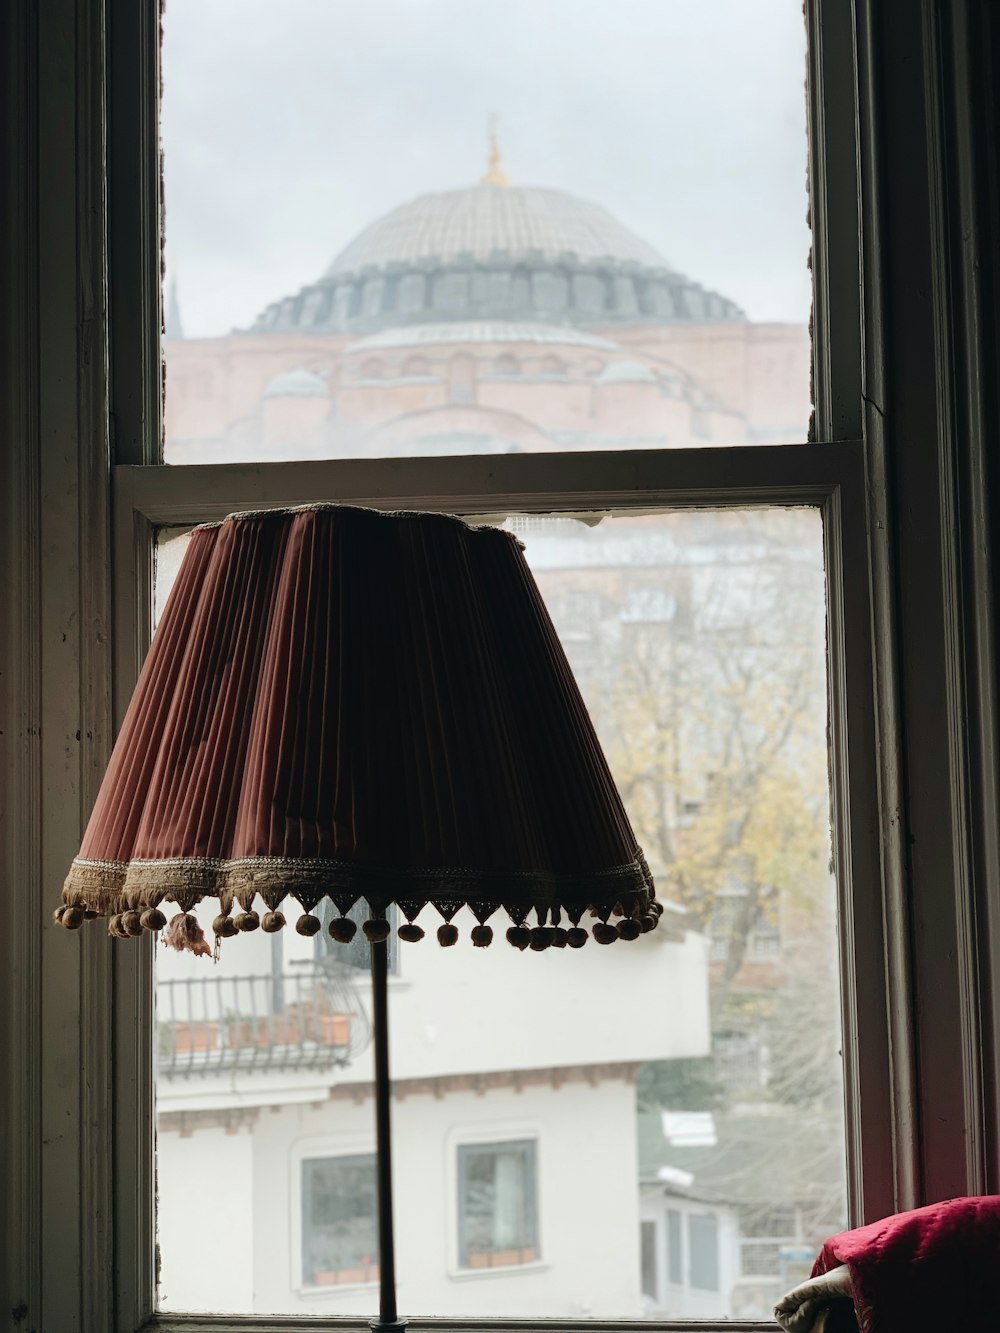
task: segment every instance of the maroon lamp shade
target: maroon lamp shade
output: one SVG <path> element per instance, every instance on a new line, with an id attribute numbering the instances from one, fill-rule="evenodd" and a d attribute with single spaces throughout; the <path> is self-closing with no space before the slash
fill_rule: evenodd
<path id="1" fill-rule="evenodd" d="M 356 928 L 346 914 L 361 897 L 368 902 L 367 937 L 385 939 L 389 903 L 401 909 L 400 937 L 418 940 L 424 931 L 413 920 L 428 903 L 441 915 L 440 942 L 458 938 L 450 919 L 466 904 L 475 916 L 474 943 L 490 943 L 489 918 L 502 907 L 512 923 L 506 937 L 519 948 L 583 944 L 585 918 L 600 942 L 634 938 L 657 924 L 661 908 L 579 692 L 516 537 L 499 529 L 470 527 L 454 517 L 321 505 L 237 515 L 195 528 L 144 666 L 55 918 L 71 929 L 90 916 L 108 916 L 110 933 L 124 938 L 166 925 L 161 903 L 177 903 L 169 942 L 208 952 L 191 908 L 204 897 L 217 897 L 216 936 L 283 927 L 288 899 L 302 906 L 296 929 L 309 936 L 321 927 L 314 910 L 325 896 L 339 909 L 329 933 L 346 941 Z"/>

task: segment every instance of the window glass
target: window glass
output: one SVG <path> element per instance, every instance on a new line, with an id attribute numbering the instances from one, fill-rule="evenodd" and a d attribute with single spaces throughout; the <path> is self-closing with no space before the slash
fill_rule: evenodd
<path id="1" fill-rule="evenodd" d="M 488 950 L 471 947 L 472 917 L 458 916 L 459 944 L 442 950 L 433 939 L 434 912 L 421 915 L 429 939 L 396 946 L 389 995 L 398 1266 L 402 1311 L 409 1316 L 766 1318 L 807 1252 L 847 1224 L 837 957 L 837 897 L 830 852 L 822 522 L 814 509 L 775 508 L 578 518 L 515 514 L 506 521 L 520 538 L 592 717 L 666 911 L 659 929 L 627 946 L 520 955 L 498 938 Z M 158 949 L 156 980 L 160 1305 L 164 1310 L 373 1317 L 377 1294 L 363 1282 L 304 1282 L 300 1159 L 339 1161 L 372 1152 L 370 988 L 363 955 L 324 936 L 322 951 L 291 928 L 298 908 L 286 902 L 287 929 L 224 940 L 218 963 Z M 157 545 L 157 606 L 161 607 L 187 537 L 167 529 Z M 657 1295 L 643 1274 L 644 1220 L 659 1225 L 663 1287 Z M 252 1236 L 218 1265 L 219 1235 Z M 191 1178 L 226 1181 L 191 1205 Z M 368 1223 L 358 1221 L 357 1251 L 370 1253 Z M 214 904 L 197 909 L 209 934 Z M 326 1199 L 338 1179 L 322 1174 Z"/>
<path id="2" fill-rule="evenodd" d="M 667 1209 L 668 1282 L 679 1287 L 684 1281 L 682 1226 L 682 1214 L 676 1209 Z"/>
<path id="3" fill-rule="evenodd" d="M 712 1213 L 690 1213 L 688 1217 L 688 1228 L 690 1263 L 690 1284 L 694 1288 L 706 1291 L 717 1291 L 719 1286 L 718 1225 L 716 1215 Z"/>
<path id="4" fill-rule="evenodd" d="M 640 1231 L 641 1285 L 642 1294 L 653 1300 L 658 1300 L 659 1288 L 656 1258 L 656 1240 L 657 1230 L 655 1221 L 642 1220 Z"/>
<path id="5" fill-rule="evenodd" d="M 304 1286 L 325 1286 L 377 1282 L 379 1273 L 375 1175 L 375 1160 L 372 1154 L 339 1158 L 302 1160 L 302 1282 Z"/>
<path id="6" fill-rule="evenodd" d="M 458 1147 L 459 1206 L 459 1262 L 461 1267 L 473 1269 L 515 1266 L 535 1262 L 539 1257 L 536 1199 L 536 1149 L 533 1141 Z"/>
<path id="7" fill-rule="evenodd" d="M 329 900 L 323 900 L 317 907 L 314 914 L 321 920 L 321 929 L 313 939 L 316 958 L 364 973 L 370 970 L 370 951 L 368 942 L 361 929 L 369 914 L 365 900 L 359 900 L 346 914 L 355 924 L 358 931 L 348 943 L 333 941 L 328 932 L 330 921 L 340 914 Z M 390 904 L 387 910 L 387 917 L 393 932 L 386 941 L 388 955 L 387 966 L 390 973 L 397 972 L 398 942 L 395 932 L 400 920 L 398 910 L 394 904 Z"/>
<path id="8" fill-rule="evenodd" d="M 799 0 L 590 0 L 583 8 L 574 0 L 381 0 L 365 5 L 253 0 L 172 0 L 164 15 L 163 96 L 167 272 L 165 290 L 166 462 L 200 463 L 261 459 L 728 446 L 805 440 L 810 414 L 805 35 Z M 416 354 L 428 364 L 418 385 L 404 368 Z M 452 373 L 455 355 L 466 358 L 460 379 Z"/>

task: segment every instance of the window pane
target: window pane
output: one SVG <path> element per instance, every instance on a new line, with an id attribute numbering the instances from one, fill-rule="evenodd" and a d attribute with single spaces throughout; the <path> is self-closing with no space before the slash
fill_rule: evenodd
<path id="1" fill-rule="evenodd" d="M 679 1286 L 683 1283 L 683 1263 L 682 1214 L 677 1209 L 667 1209 L 667 1216 L 668 1228 L 667 1232 L 668 1252 L 668 1279 L 671 1284 Z"/>
<path id="2" fill-rule="evenodd" d="M 535 1262 L 539 1259 L 535 1198 L 535 1143 L 527 1142 L 458 1147 L 459 1183 L 459 1263 L 464 1268 L 506 1267 Z"/>
<path id="3" fill-rule="evenodd" d="M 374 1155 L 367 1155 L 323 1160 L 307 1159 L 302 1162 L 302 1286 L 323 1286 L 377 1281 L 378 1277 L 378 1244 Z"/>
<path id="4" fill-rule="evenodd" d="M 804 440 L 810 411 L 804 28 L 799 0 L 591 0 L 583 9 L 573 0 L 381 0 L 367 5 L 172 0 L 164 19 L 166 461 L 178 463 L 261 459 L 734 445 Z"/>
<path id="5" fill-rule="evenodd" d="M 846 1225 L 835 886 L 831 875 L 826 736 L 825 603 L 820 514 L 809 508 L 598 517 L 511 516 L 578 680 L 667 910 L 659 930 L 624 947 L 519 955 L 499 938 L 489 950 L 471 947 L 472 917 L 458 916 L 458 945 L 400 944 L 390 985 L 396 1223 L 401 1311 L 411 1316 L 764 1318 L 822 1240 Z M 378 1306 L 368 1231 L 338 1258 L 317 1253 L 368 1195 L 336 1165 L 374 1153 L 369 983 L 360 959 L 328 939 L 321 951 L 290 928 L 297 909 L 288 902 L 289 929 L 224 941 L 218 964 L 161 949 L 156 963 L 160 1304 L 170 1310 L 373 1316 Z M 186 537 L 164 531 L 157 551 L 159 605 Z M 664 1289 L 653 1288 L 642 1223 L 658 1227 Z M 253 1236 L 217 1264 L 219 1235 Z M 226 1187 L 192 1194 L 191 1179 L 224 1181 Z M 358 1281 L 315 1276 L 364 1270 Z M 209 931 L 214 905 L 198 909 Z"/>
<path id="6" fill-rule="evenodd" d="M 641 1276 L 641 1290 L 643 1295 L 654 1301 L 658 1299 L 658 1289 L 656 1245 L 657 1228 L 655 1221 L 641 1221 L 640 1236 Z"/>
<path id="7" fill-rule="evenodd" d="M 688 1217 L 690 1268 L 690 1285 L 694 1288 L 706 1291 L 717 1291 L 719 1286 L 718 1225 L 716 1215 L 712 1213 L 691 1213 Z"/>

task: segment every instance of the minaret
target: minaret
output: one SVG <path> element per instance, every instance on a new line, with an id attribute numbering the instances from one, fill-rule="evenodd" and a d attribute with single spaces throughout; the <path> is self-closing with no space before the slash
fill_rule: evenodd
<path id="1" fill-rule="evenodd" d="M 164 337 L 172 339 L 180 339 L 184 337 L 179 304 L 177 276 L 173 274 L 169 282 L 164 325 Z"/>
<path id="2" fill-rule="evenodd" d="M 486 173 L 481 179 L 481 183 L 501 187 L 509 187 L 511 182 L 500 166 L 500 153 L 497 140 L 496 127 L 496 116 L 492 115 L 490 119 L 489 128 L 489 147 L 488 168 Z"/>

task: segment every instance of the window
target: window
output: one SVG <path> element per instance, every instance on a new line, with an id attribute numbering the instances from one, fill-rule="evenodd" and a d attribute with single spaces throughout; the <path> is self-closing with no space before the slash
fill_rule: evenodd
<path id="1" fill-rule="evenodd" d="M 655 1221 L 643 1220 L 640 1225 L 641 1285 L 643 1295 L 653 1300 L 658 1299 L 657 1257 L 656 1253 L 657 1229 Z"/>
<path id="2" fill-rule="evenodd" d="M 361 928 L 368 915 L 367 906 L 362 899 L 352 907 L 347 916 L 359 927 L 349 943 L 335 942 L 328 933 L 329 922 L 338 914 L 330 900 L 324 900 L 315 911 L 322 923 L 322 928 L 313 939 L 317 958 L 363 973 L 368 973 L 370 966 L 370 955 L 368 942 Z M 393 904 L 388 909 L 387 918 L 392 929 L 388 942 L 388 969 L 391 974 L 398 970 L 398 939 L 395 933 L 399 923 L 398 908 Z"/>
<path id="3" fill-rule="evenodd" d="M 539 1258 L 538 1225 L 536 1195 L 536 1146 L 534 1142 L 512 1142 L 458 1147 L 459 1265 L 464 1268 L 473 1269 L 516 1266 L 536 1262 Z"/>
<path id="4" fill-rule="evenodd" d="M 714 1213 L 691 1213 L 688 1217 L 688 1228 L 690 1275 L 690 1285 L 694 1288 L 706 1291 L 718 1291 L 719 1284 L 718 1222 Z"/>
<path id="5" fill-rule="evenodd" d="M 993 189 L 979 154 L 954 150 L 997 122 L 975 111 L 979 27 L 961 28 L 960 7 L 937 6 L 934 25 L 913 8 L 810 0 L 817 413 L 818 448 L 804 447 L 804 429 L 787 438 L 789 458 L 777 462 L 750 421 L 744 459 L 683 447 L 667 461 L 583 457 L 571 470 L 502 457 L 493 483 L 470 467 L 385 474 L 256 462 L 202 479 L 159 464 L 157 13 L 153 4 L 47 5 L 38 22 L 15 0 L 9 96 L 25 169 L 10 199 L 16 320 L 2 354 L 15 418 L 0 454 L 13 523 L 3 525 L 17 592 L 0 610 L 24 719 L 3 772 L 11 813 L 2 848 L 12 903 L 7 939 L 16 966 L 1 968 L 14 1115 L 9 1201 L 13 1303 L 37 1327 L 147 1327 L 155 1308 L 148 950 L 70 949 L 43 927 L 40 907 L 74 846 L 113 725 L 113 699 L 126 700 L 147 635 L 151 529 L 263 503 L 307 501 L 319 493 L 503 512 L 512 494 L 531 513 L 617 510 L 624 505 L 785 504 L 790 496 L 825 510 L 831 607 L 831 734 L 838 832 L 852 1217 L 876 1217 L 909 1200 L 989 1190 L 997 1111 L 982 1090 L 996 1084 L 992 1045 L 982 1026 L 991 1007 L 993 880 L 986 857 L 995 760 L 977 741 L 992 734 L 976 676 L 995 681 L 988 610 L 975 573 L 992 548 L 975 523 L 990 511 L 984 484 L 962 449 L 982 443 L 983 427 L 954 430 L 956 395 L 941 367 L 973 366 L 966 388 L 976 396 L 975 358 L 989 345 L 973 319 L 960 357 L 953 357 L 958 273 L 974 294 L 977 259 L 991 282 L 995 219 L 967 229 L 955 212 Z M 273 332 L 297 313 L 283 299 L 308 277 L 293 246 L 281 281 L 220 321 L 220 337 L 255 320 Z M 218 1157 L 248 1143 L 236 1109 L 214 1129 L 202 1179 L 243 1180 Z M 198 278 L 201 250 L 181 268 L 177 307 L 191 339 L 193 294 L 239 292 L 240 281 Z M 865 444 L 839 448 L 862 437 L 857 161 L 865 177 Z M 331 277 L 331 329 L 347 335 L 363 317 L 360 287 Z M 686 295 L 642 280 L 640 312 L 669 328 Z M 202 458 L 242 422 L 205 418 L 202 428 L 167 435 Z M 104 370 L 110 361 L 115 475 L 113 566 L 105 516 L 109 500 Z M 586 68 L 577 83 L 591 105 L 632 102 L 668 143 L 639 82 L 622 98 L 594 99 Z M 253 207 L 237 209 L 243 227 L 260 205 L 295 212 L 287 191 L 257 182 Z M 586 131 L 574 135 L 586 164 L 628 155 L 619 138 L 610 154 Z M 714 96 L 730 86 L 726 68 L 694 61 L 699 87 Z M 531 276 L 495 275 L 514 308 Z M 908 521 L 880 507 L 887 470 Z M 903 251 L 906 268 L 883 285 L 881 265 Z M 217 23 L 226 42 L 256 20 Z M 467 107 L 441 123 L 465 128 L 478 118 Z M 223 65 L 204 52 L 221 103 Z M 322 306 L 301 302 L 298 318 L 323 321 Z M 325 227 L 352 199 L 315 212 Z M 325 68 L 343 45 L 316 46 Z M 672 197 L 687 197 L 661 158 Z M 104 306 L 105 236 L 111 292 Z"/>
<path id="6" fill-rule="evenodd" d="M 304 1285 L 323 1287 L 377 1282 L 379 1274 L 374 1155 L 302 1160 L 302 1280 Z"/>
<path id="7" fill-rule="evenodd" d="M 684 1280 L 682 1213 L 676 1209 L 667 1209 L 667 1267 L 668 1281 L 674 1285 L 681 1285 Z"/>
<path id="8" fill-rule="evenodd" d="M 806 450 L 801 430 L 786 462 L 777 462 L 764 451 L 758 461 L 706 460 L 701 451 L 680 449 L 675 458 L 664 463 L 657 452 L 651 453 L 648 468 L 641 469 L 641 487 L 625 480 L 636 465 L 629 459 L 612 457 L 621 448 L 646 448 L 638 434 L 628 444 L 619 437 L 606 437 L 607 451 L 595 462 L 592 448 L 583 449 L 589 458 L 579 471 L 560 467 L 560 461 L 547 456 L 538 469 L 484 468 L 472 485 L 463 463 L 463 490 L 459 490 L 443 472 L 415 467 L 398 472 L 367 472 L 364 491 L 355 497 L 371 502 L 412 496 L 425 505 L 454 506 L 457 497 L 468 512 L 504 515 L 512 495 L 530 513 L 585 511 L 595 517 L 608 510 L 632 506 L 659 513 L 671 506 L 694 509 L 708 505 L 734 510 L 752 493 L 758 506 L 776 505 L 775 512 L 786 509 L 790 501 L 823 509 L 834 548 L 846 538 L 837 518 L 856 477 L 857 451 L 845 449 L 843 459 L 833 460 L 827 452 Z M 306 502 L 319 486 L 323 493 L 351 494 L 350 473 L 339 473 L 334 458 L 320 460 L 333 466 L 311 473 L 281 464 L 271 473 L 252 462 L 245 470 L 239 462 L 228 476 L 211 475 L 201 484 L 181 467 L 156 477 L 156 467 L 145 468 L 146 477 L 121 473 L 122 541 L 115 547 L 123 564 L 116 574 L 118 588 L 128 590 L 134 572 L 141 599 L 144 595 L 143 556 L 139 544 L 133 552 L 126 537 L 135 529 L 148 542 L 150 522 L 187 522 L 253 503 L 272 503 L 276 498 Z M 693 799 L 692 825 L 681 827 L 668 801 L 656 806 L 654 781 L 644 777 L 645 819 L 651 828 L 660 813 L 668 835 L 693 832 L 703 812 L 719 806 L 710 793 L 699 791 L 692 797 L 678 795 L 684 788 L 676 785 L 674 806 Z M 627 288 L 620 274 L 602 272 L 596 266 L 590 275 L 603 293 L 599 305 L 601 321 L 628 305 Z M 639 619 L 644 629 L 668 624 L 688 613 L 671 591 L 662 598 L 642 602 Z M 140 603 L 138 631 L 128 624 L 131 609 L 124 610 L 119 623 L 119 693 L 128 689 L 131 643 L 143 641 Z M 297 310 L 309 310 L 310 327 L 319 318 L 322 302 L 305 299 L 299 304 L 278 299 L 271 330 L 295 320 Z M 696 301 L 690 292 L 670 304 L 671 313 L 687 309 L 705 320 L 724 309 L 714 300 Z M 377 313 L 365 307 L 359 286 L 353 298 L 339 308 L 341 321 L 365 320 L 385 312 L 390 303 Z M 475 385 L 476 402 L 453 402 L 469 417 L 503 409 L 485 401 L 485 383 Z M 835 596 L 843 595 L 840 568 L 835 564 L 829 568 Z M 661 655 L 660 667 L 668 670 L 681 664 L 680 655 Z M 731 658 L 736 669 L 744 667 L 748 657 L 741 650 Z M 122 428 L 121 459 L 127 458 L 129 432 Z M 841 891 L 854 911 L 851 885 L 842 882 Z M 832 638 L 842 644 L 844 625 L 835 623 Z M 670 755 L 662 752 L 655 758 L 665 773 Z M 647 667 L 655 667 L 654 641 L 651 637 Z M 651 618 L 649 606 L 671 608 Z M 854 1070 L 851 1096 L 858 1092 L 858 1070 Z M 560 430 L 560 434 L 572 448 L 571 430 Z M 843 692 L 843 680 L 834 679 L 832 689 Z M 350 293 L 352 284 L 344 281 L 337 290 Z M 214 437 L 210 431 L 196 437 L 209 443 Z M 697 570 L 697 554 L 692 551 L 691 570 Z M 866 1134 L 877 1135 L 866 1118 Z M 425 1024 L 426 1034 L 436 1026 L 429 1019 Z M 609 571 L 603 567 L 596 579 L 603 580 Z M 665 309 L 659 293 L 654 307 Z M 838 761 L 842 772 L 845 758 L 841 750 Z M 604 332 L 583 335 L 600 340 Z M 634 1247 L 636 1228 L 632 1226 L 630 1242 Z M 565 570 L 552 572 L 556 578 L 565 576 Z M 526 364 L 537 364 L 536 352 Z M 222 422 L 223 435 L 232 423 Z M 858 661 L 849 651 L 848 662 Z M 865 679 L 863 671 L 852 679 Z"/>
<path id="9" fill-rule="evenodd" d="M 668 1285 L 675 1288 L 687 1288 L 697 1293 L 717 1293 L 720 1286 L 719 1220 L 715 1212 L 694 1210 L 690 1208 L 668 1208 L 665 1213 L 666 1223 L 666 1273 Z M 677 1294 L 665 1296 L 664 1308 L 671 1313 L 685 1312 L 683 1307 L 677 1308 Z"/>

